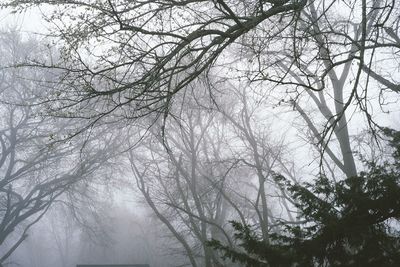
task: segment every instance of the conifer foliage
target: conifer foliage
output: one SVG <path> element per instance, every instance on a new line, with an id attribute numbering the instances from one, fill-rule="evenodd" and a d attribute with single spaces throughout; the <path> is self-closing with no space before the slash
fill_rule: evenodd
<path id="1" fill-rule="evenodd" d="M 281 223 L 280 230 L 270 234 L 270 240 L 263 240 L 258 234 L 256 228 L 235 222 L 231 222 L 236 233 L 235 237 L 239 244 L 240 249 L 233 249 L 216 240 L 209 241 L 209 245 L 221 252 L 224 258 L 250 266 L 379 266 L 399 266 L 400 260 L 400 132 L 389 129 L 384 129 L 384 133 L 389 139 L 389 143 L 393 150 L 392 158 L 382 163 L 366 161 L 366 170 L 355 177 L 351 177 L 334 183 L 323 176 L 318 177 L 313 183 L 293 184 L 280 175 L 275 175 L 276 180 L 288 191 L 299 212 L 299 221 L 295 224 Z"/>

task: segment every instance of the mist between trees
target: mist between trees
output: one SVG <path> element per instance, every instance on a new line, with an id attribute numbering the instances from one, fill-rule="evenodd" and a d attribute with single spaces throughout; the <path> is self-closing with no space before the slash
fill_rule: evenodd
<path id="1" fill-rule="evenodd" d="M 267 1 L 227 0 L 140 1 L 124 0 L 2 0 L 0 7 L 16 16 L 29 10 L 40 11 L 47 29 L 38 34 L 3 28 L 0 37 L 1 64 L 0 75 L 0 266 L 74 266 L 78 264 L 148 264 L 152 266 L 354 266 L 399 265 L 399 214 L 394 196 L 399 193 L 398 136 L 400 117 L 399 100 L 400 4 L 393 0 L 271 0 Z M 314 250 L 313 241 L 325 250 Z"/>

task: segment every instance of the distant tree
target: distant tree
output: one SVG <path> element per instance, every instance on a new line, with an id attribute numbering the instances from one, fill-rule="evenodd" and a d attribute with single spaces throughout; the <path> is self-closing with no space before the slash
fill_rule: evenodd
<path id="1" fill-rule="evenodd" d="M 293 184 L 280 175 L 276 175 L 277 182 L 281 183 L 287 189 L 300 213 L 301 223 L 295 224 L 281 223 L 282 233 L 270 233 L 271 244 L 265 244 L 257 230 L 248 225 L 235 222 L 231 222 L 236 232 L 235 236 L 239 243 L 240 249 L 235 250 L 216 240 L 209 242 L 210 246 L 223 252 L 225 258 L 240 262 L 248 266 L 372 266 L 398 266 L 400 262 L 400 232 L 398 228 L 400 217 L 400 132 L 385 128 L 384 133 L 390 138 L 389 142 L 393 150 L 392 158 L 382 163 L 374 162 L 366 162 L 367 170 L 356 176 L 347 178 L 339 182 L 332 182 L 322 176 L 316 179 L 313 183 L 301 184 Z"/>
<path id="2" fill-rule="evenodd" d="M 87 139 L 62 141 L 68 134 L 68 122 L 59 120 L 42 115 L 37 107 L 36 102 L 40 94 L 46 94 L 50 75 L 43 70 L 25 70 L 14 68 L 9 66 L 22 61 L 28 56 L 39 56 L 43 58 L 47 56 L 41 49 L 36 40 L 31 39 L 23 41 L 21 36 L 13 31 L 0 34 L 0 45 L 2 69 L 0 73 L 0 110 L 1 114 L 0 121 L 0 266 L 5 263 L 10 256 L 27 237 L 29 229 L 40 220 L 54 202 L 67 192 L 71 193 L 88 182 L 94 173 L 98 173 L 106 166 L 110 153 L 105 149 L 109 143 L 94 135 Z"/>
<path id="3" fill-rule="evenodd" d="M 130 163 L 137 187 L 150 208 L 171 234 L 171 239 L 177 243 L 177 250 L 187 257 L 192 266 L 231 266 L 230 263 L 220 261 L 218 255 L 205 245 L 210 236 L 231 243 L 231 231 L 226 222 L 231 219 L 237 219 L 244 223 L 249 220 L 259 225 L 264 234 L 264 241 L 268 242 L 268 228 L 273 226 L 276 218 L 280 218 L 291 212 L 285 208 L 285 201 L 278 186 L 273 179 L 271 169 L 280 167 L 283 156 L 283 141 L 274 143 L 267 125 L 261 122 L 257 124 L 255 113 L 264 106 L 252 105 L 256 100 L 241 90 L 231 87 L 225 93 L 230 94 L 233 99 L 221 99 L 224 103 L 216 110 L 206 88 L 200 85 L 176 97 L 175 104 L 171 109 L 169 118 L 163 123 L 153 125 L 148 129 L 149 135 L 144 138 L 141 143 L 129 152 Z M 281 209 L 271 203 L 281 203 Z M 227 106 L 225 111 L 221 106 Z"/>
<path id="4" fill-rule="evenodd" d="M 157 217 L 167 228 L 173 240 L 177 243 L 175 251 L 185 256 L 184 260 L 189 261 L 191 266 L 220 266 L 219 259 L 209 247 L 205 245 L 209 235 L 229 238 L 223 227 L 226 218 L 231 212 L 229 205 L 226 200 L 229 194 L 227 189 L 229 170 L 232 166 L 232 161 L 223 154 L 225 149 L 221 144 L 226 142 L 223 127 L 221 127 L 218 115 L 215 111 L 211 111 L 196 105 L 197 100 L 206 98 L 203 90 L 199 89 L 184 96 L 185 100 L 181 106 L 177 105 L 171 114 L 181 114 L 173 120 L 173 116 L 164 124 L 153 125 L 149 130 L 150 134 L 135 150 L 130 151 L 129 158 L 136 184 L 144 199 Z M 164 128 L 164 137 L 162 133 Z"/>

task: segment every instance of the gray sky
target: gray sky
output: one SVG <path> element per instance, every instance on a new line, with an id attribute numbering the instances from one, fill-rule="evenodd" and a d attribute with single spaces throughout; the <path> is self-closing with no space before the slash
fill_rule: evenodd
<path id="1" fill-rule="evenodd" d="M 21 13 L 11 13 L 11 10 L 8 9 L 0 10 L 0 29 L 3 30 L 9 28 L 15 27 L 22 32 L 31 33 L 38 33 L 40 34 L 46 32 L 46 28 L 45 21 L 41 17 L 41 13 L 40 9 L 34 8 L 36 9 L 30 9 Z"/>

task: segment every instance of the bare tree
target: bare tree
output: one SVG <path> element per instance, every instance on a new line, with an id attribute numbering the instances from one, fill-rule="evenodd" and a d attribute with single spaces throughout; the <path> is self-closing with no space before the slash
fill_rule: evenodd
<path id="1" fill-rule="evenodd" d="M 290 25 L 308 1 L 169 1 L 114 1 L 110 0 L 96 1 L 53 1 L 49 0 L 37 1 L 12 0 L 5 2 L 2 6 L 21 7 L 51 4 L 55 11 L 47 17 L 59 31 L 53 32 L 63 44 L 62 53 L 64 60 L 62 65 L 33 62 L 25 64 L 68 70 L 68 74 L 64 76 L 61 88 L 44 101 L 57 101 L 56 105 L 50 106 L 53 112 L 88 118 L 92 124 L 111 114 L 127 118 L 135 118 L 154 112 L 167 112 L 173 95 L 194 81 L 214 64 L 227 48 L 235 45 L 241 37 L 263 25 L 275 24 L 269 20 L 286 16 L 285 24 Z"/>
<path id="2" fill-rule="evenodd" d="M 289 92 L 282 100 L 291 103 L 303 117 L 307 112 L 298 102 L 305 93 L 318 108 L 324 119 L 324 127 L 311 126 L 321 147 L 347 176 L 355 175 L 357 170 L 349 140 L 348 122 L 346 111 L 355 107 L 364 112 L 371 128 L 375 123 L 369 101 L 374 98 L 369 89 L 373 79 L 396 93 L 397 83 L 385 74 L 391 64 L 383 63 L 397 58 L 398 40 L 398 7 L 394 1 L 384 0 L 375 1 L 369 0 L 350 2 L 333 0 L 253 1 L 218 0 L 214 1 L 127 1 L 102 0 L 98 1 L 7 0 L 3 6 L 17 9 L 47 4 L 53 6 L 50 13 L 45 14 L 55 27 L 52 36 L 62 43 L 62 56 L 64 60 L 61 64 L 45 62 L 25 62 L 30 65 L 63 69 L 62 82 L 57 90 L 43 100 L 54 115 L 85 118 L 86 126 L 76 131 L 89 128 L 100 121 L 131 120 L 154 112 L 167 114 L 175 94 L 215 68 L 227 79 L 243 78 L 253 82 L 260 82 L 266 88 L 272 88 L 279 92 Z M 337 137 L 341 157 L 332 157 L 335 152 L 326 147 L 332 134 Z M 309 126 L 312 121 L 304 118 Z M 389 51 L 391 56 L 384 56 Z"/>
<path id="3" fill-rule="evenodd" d="M 27 237 L 29 229 L 42 218 L 52 204 L 66 192 L 70 192 L 84 181 L 87 181 L 107 163 L 109 152 L 105 149 L 106 145 L 96 135 L 80 141 L 70 139 L 68 143 L 57 140 L 67 133 L 68 124 L 40 115 L 35 105 L 38 94 L 45 93 L 46 88 L 36 81 L 45 81 L 46 77 L 45 72 L 35 70 L 25 71 L 13 68 L 3 68 L 1 75 L 0 109 L 2 114 L 0 122 L 0 237 L 1 254 L 0 259 L 0 265 L 4 263 L 9 257 Z M 4 33 L 0 45 L 3 58 L 2 64 L 13 64 L 21 60 L 27 53 L 40 53 L 39 47 L 34 40 L 23 42 L 17 33 Z"/>
<path id="4" fill-rule="evenodd" d="M 211 113 L 207 116 L 199 110 L 185 112 L 187 124 L 183 125 L 178 122 L 168 123 L 165 139 L 154 127 L 154 135 L 145 142 L 138 152 L 130 151 L 130 161 L 137 185 L 147 203 L 160 220 L 164 223 L 172 235 L 184 249 L 184 253 L 188 258 L 192 266 L 209 266 L 220 265 L 218 258 L 206 244 L 210 236 L 229 238 L 223 226 L 228 212 L 226 201 L 221 195 L 225 187 L 225 176 L 222 171 L 226 170 L 224 159 L 214 159 L 219 151 L 213 151 L 208 139 L 206 131 L 210 131 L 213 118 Z"/>
<path id="5" fill-rule="evenodd" d="M 249 67 L 245 78 L 255 85 L 262 85 L 280 95 L 278 105 L 287 105 L 296 110 L 303 120 L 310 135 L 310 142 L 318 146 L 322 154 L 321 161 L 322 166 L 326 158 L 344 174 L 348 177 L 358 174 L 350 137 L 348 113 L 364 112 L 367 125 L 374 133 L 375 126 L 379 126 L 379 121 L 375 121 L 373 108 L 382 104 L 375 100 L 379 90 L 372 86 L 371 77 L 378 78 L 377 74 L 367 70 L 366 65 L 377 67 L 382 63 L 387 61 L 375 52 L 378 47 L 376 40 L 383 38 L 381 34 L 383 25 L 394 27 L 395 16 L 391 13 L 398 9 L 393 1 L 360 1 L 347 4 L 336 1 L 309 1 L 293 27 L 286 27 L 284 23 L 275 25 L 281 31 L 271 36 L 270 28 L 261 28 L 256 32 L 244 36 L 242 44 L 245 46 L 243 55 L 254 67 Z"/>
<path id="6" fill-rule="evenodd" d="M 247 184 L 251 184 L 250 189 L 256 191 L 240 200 L 243 202 L 249 202 L 255 215 L 252 223 L 259 226 L 264 242 L 269 243 L 269 233 L 273 232 L 277 230 L 274 226 L 278 220 L 283 220 L 295 222 L 294 215 L 290 208 L 284 193 L 275 182 L 274 177 L 276 172 L 284 173 L 296 181 L 297 179 L 286 165 L 290 166 L 285 159 L 285 141 L 284 137 L 277 139 L 272 137 L 271 125 L 258 117 L 262 113 L 268 112 L 262 100 L 266 98 L 263 96 L 250 96 L 250 90 L 243 86 L 237 86 L 228 83 L 230 89 L 225 94 L 232 94 L 236 99 L 228 104 L 217 104 L 218 110 L 229 122 L 232 131 L 239 144 L 242 144 L 243 149 L 233 149 L 234 153 L 234 158 L 241 162 L 243 168 L 247 170 Z M 276 209 L 278 205 L 284 208 L 282 210 Z M 257 182 L 252 184 L 253 177 L 255 177 Z M 279 210 L 276 215 L 274 210 Z"/>
<path id="7" fill-rule="evenodd" d="M 231 220 L 238 220 L 244 223 L 251 223 L 259 226 L 264 236 L 265 242 L 269 241 L 269 233 L 274 230 L 277 219 L 292 219 L 292 214 L 281 191 L 273 179 L 273 170 L 279 171 L 283 161 L 281 144 L 272 145 L 272 141 L 268 136 L 266 129 L 254 127 L 254 107 L 250 105 L 245 92 L 231 88 L 230 94 L 236 96 L 239 100 L 229 101 L 225 100 L 225 106 L 236 107 L 228 110 L 216 109 L 205 88 L 199 85 L 181 96 L 170 110 L 170 118 L 164 123 L 155 124 L 149 129 L 150 135 L 135 149 L 129 152 L 130 165 L 138 188 L 149 206 L 166 227 L 183 250 L 192 266 L 232 265 L 220 260 L 217 254 L 206 245 L 211 238 L 221 240 L 230 246 L 234 246 L 232 230 L 227 222 Z M 269 205 L 277 203 L 278 198 L 288 215 L 282 217 L 281 210 L 274 214 L 276 208 Z"/>

